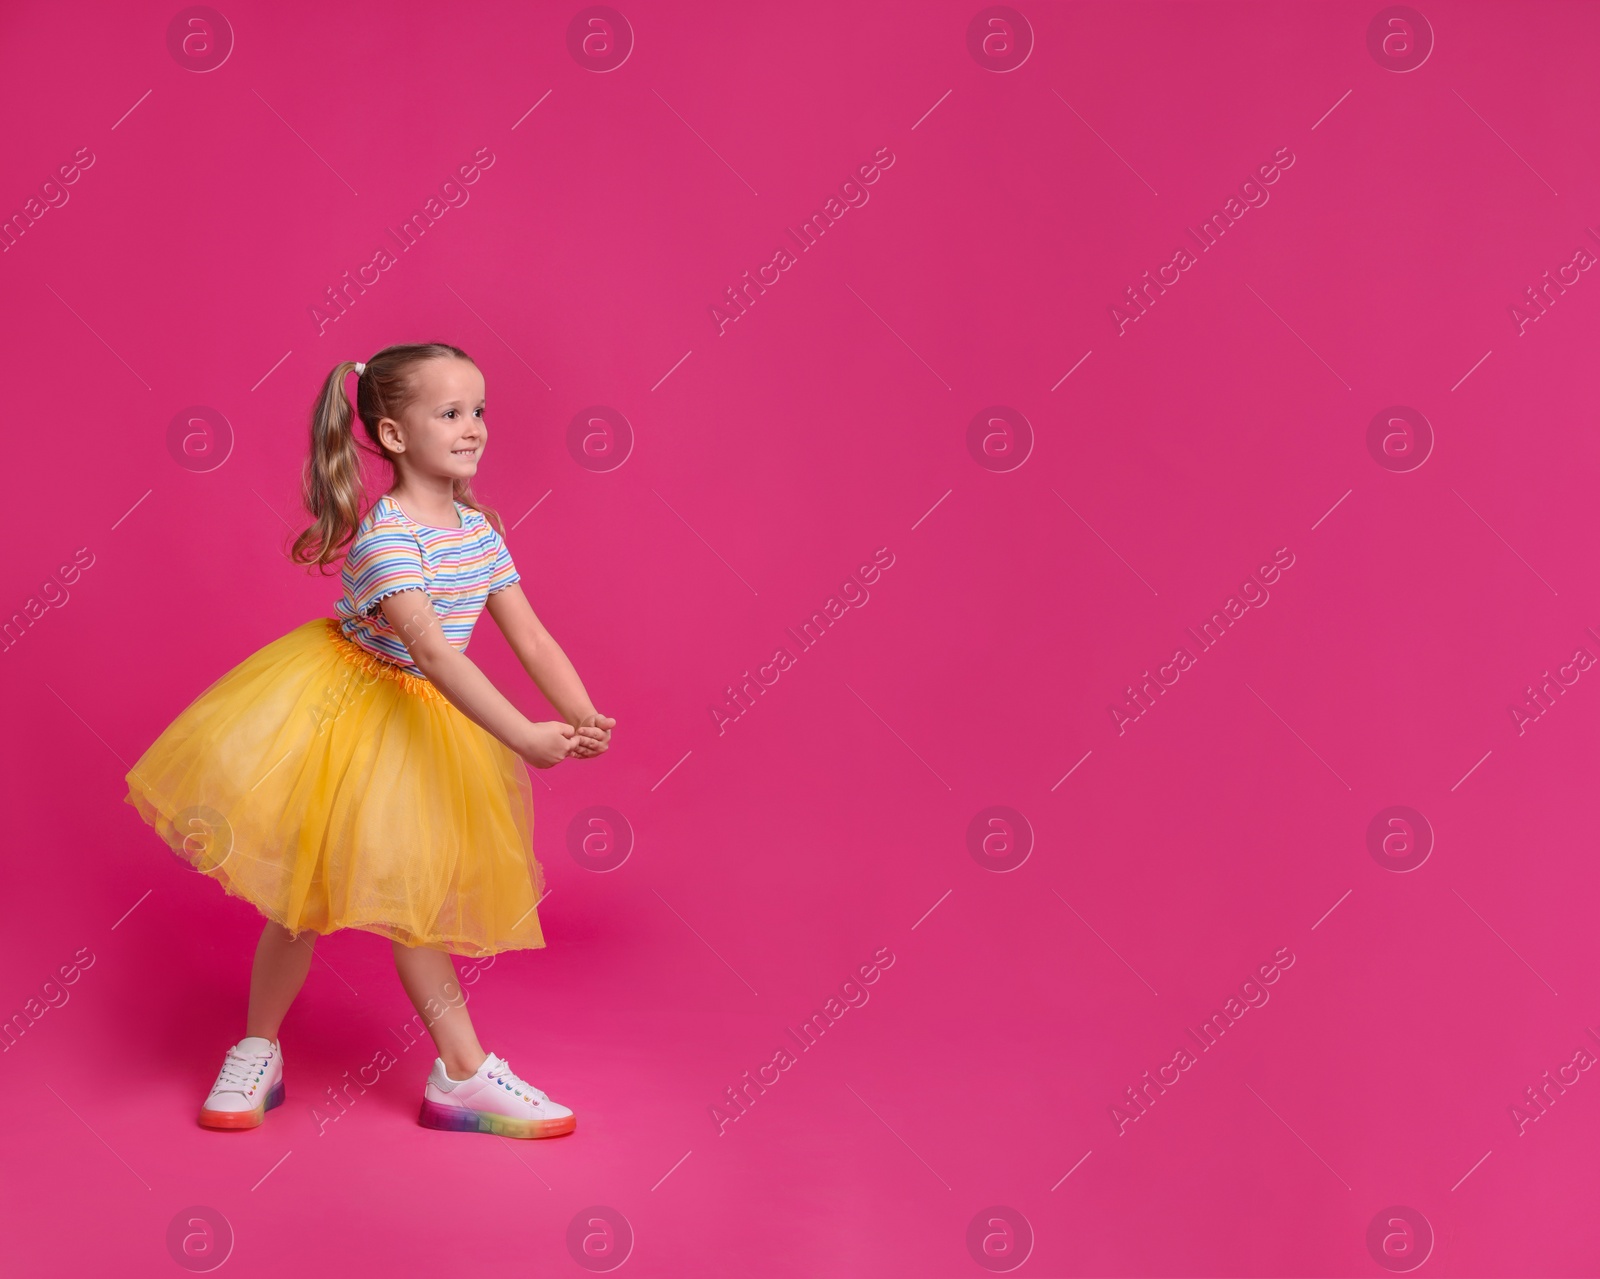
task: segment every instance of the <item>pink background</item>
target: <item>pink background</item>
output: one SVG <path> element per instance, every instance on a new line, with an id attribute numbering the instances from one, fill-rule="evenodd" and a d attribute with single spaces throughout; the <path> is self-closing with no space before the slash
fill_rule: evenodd
<path id="1" fill-rule="evenodd" d="M 0 15 L 5 218 L 45 190 L 61 199 L 2 255 L 13 497 L 0 609 L 21 614 L 78 547 L 93 564 L 1 652 L 11 853 L 1 870 L 0 1011 L 60 997 L 1 1057 L 7 1272 L 177 1274 L 168 1228 L 196 1205 L 219 1215 L 229 1274 L 581 1274 L 567 1231 L 600 1204 L 631 1229 L 630 1275 L 982 1275 L 967 1236 L 1000 1218 L 988 1263 L 1044 1276 L 1384 1275 L 1368 1229 L 1411 1213 L 1390 1265 L 1455 1276 L 1600 1274 L 1594 1193 L 1600 1073 L 1585 1069 L 1522 1133 L 1510 1107 L 1600 1035 L 1593 800 L 1600 671 L 1577 678 L 1522 732 L 1511 709 L 1580 649 L 1600 657 L 1600 582 L 1593 559 L 1595 273 L 1519 332 L 1509 307 L 1600 232 L 1595 5 L 1427 3 L 1431 56 L 1404 72 L 1368 52 L 1377 4 L 1025 5 L 1034 44 L 1009 72 L 968 51 L 976 4 L 628 4 L 629 59 L 599 72 L 567 49 L 576 6 L 230 4 L 231 53 L 207 72 L 168 52 L 173 7 L 8 5 Z M 334 934 L 283 1031 L 289 1101 L 249 1134 L 203 1132 L 194 1114 L 241 1022 L 259 916 L 181 864 L 123 801 L 123 770 L 193 695 L 245 656 L 332 605 L 338 588 L 288 564 L 310 399 L 329 369 L 394 341 L 461 344 L 486 373 L 491 437 L 478 488 L 505 517 L 525 589 L 618 729 L 606 757 L 535 773 L 547 949 L 502 956 L 469 990 L 482 1040 L 580 1116 L 573 1138 L 519 1143 L 426 1131 L 414 1122 L 430 1050 L 412 1048 L 320 1133 L 315 1103 L 396 1041 L 411 1012 L 381 938 Z M 896 157 L 869 194 L 720 336 L 708 308 L 882 147 Z M 1120 335 L 1108 309 L 1283 147 L 1296 158 L 1253 208 Z M 494 162 L 425 236 L 320 332 L 310 308 L 484 147 Z M 1111 1109 L 1282 948 L 1294 958 L 1245 1017 L 1121 1132 Z M 721 1134 L 710 1110 L 883 947 L 895 962 Z M 1395 404 L 1426 417 L 1435 439 L 1422 466 L 1399 471 L 1368 449 L 1368 423 Z M 632 852 L 605 874 L 569 853 L 569 831 L 595 805 L 627 820 Z M 630 423 L 632 451 L 611 471 L 569 448 L 569 423 L 598 404 Z M 1189 637 L 1279 548 L 1294 562 L 1211 651 Z M 788 639 L 880 547 L 894 562 L 811 651 Z M 1369 826 L 1393 805 L 1423 816 L 1432 852 L 1415 868 L 1369 850 Z M 468 651 L 530 716 L 551 714 L 487 619 Z M 1197 660 L 1122 733 L 1110 708 L 1184 644 Z M 784 644 L 798 660 L 720 733 L 712 709 Z M 973 820 L 997 804 L 1021 816 L 1016 867 L 969 844 Z M 226 421 L 185 464 L 167 432 L 194 405 Z M 997 453 L 967 443 L 997 405 L 1027 424 Z M 83 947 L 94 961 L 69 988 L 45 985 Z M 83 147 L 95 158 L 70 187 L 45 185 Z"/>

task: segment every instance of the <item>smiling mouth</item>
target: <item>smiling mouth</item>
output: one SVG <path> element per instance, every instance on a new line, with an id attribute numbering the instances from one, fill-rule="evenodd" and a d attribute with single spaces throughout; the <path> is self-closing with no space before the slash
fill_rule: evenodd
<path id="1" fill-rule="evenodd" d="M 471 457 L 476 455 L 477 448 L 468 448 L 470 449 L 452 450 L 453 455 L 464 457 Z"/>

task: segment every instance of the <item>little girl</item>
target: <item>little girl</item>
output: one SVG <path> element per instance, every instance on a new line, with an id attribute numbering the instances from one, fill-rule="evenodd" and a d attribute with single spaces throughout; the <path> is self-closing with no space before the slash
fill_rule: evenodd
<path id="1" fill-rule="evenodd" d="M 438 1046 L 419 1114 L 424 1126 L 534 1139 L 573 1132 L 575 1116 L 481 1048 L 455 980 L 452 954 L 475 957 L 545 946 L 536 908 L 544 893 L 543 872 L 532 851 L 533 795 L 524 762 L 540 768 L 605 752 L 616 720 L 597 713 L 569 659 L 532 611 L 493 511 L 478 504 L 471 490 L 487 438 L 483 375 L 461 349 L 436 343 L 390 346 L 364 364 L 341 363 L 328 375 L 314 410 L 302 492 L 314 523 L 296 539 L 290 557 L 320 570 L 343 553 L 342 595 L 333 618 L 313 618 L 265 646 L 208 686 L 151 745 L 127 775 L 127 799 L 181 857 L 266 916 L 252 971 L 245 1037 L 231 1048 L 198 1118 L 209 1129 L 253 1128 L 285 1097 L 279 1025 L 306 978 L 317 935 L 354 927 L 391 939 L 398 975 Z M 530 722 L 463 652 L 485 606 L 527 672 L 565 721 Z M 358 375 L 355 413 L 394 479 L 389 491 L 363 512 L 360 457 L 343 378 Z"/>

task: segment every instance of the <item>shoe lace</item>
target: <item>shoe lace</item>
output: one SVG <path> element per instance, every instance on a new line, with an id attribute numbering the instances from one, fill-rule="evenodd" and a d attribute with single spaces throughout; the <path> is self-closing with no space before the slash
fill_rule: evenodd
<path id="1" fill-rule="evenodd" d="M 240 1085 L 247 1086 L 259 1073 L 261 1063 L 270 1059 L 271 1053 L 248 1053 L 240 1051 L 236 1046 L 230 1046 L 227 1052 L 224 1064 L 218 1078 L 217 1087 L 221 1088 L 226 1085 Z"/>
<path id="2" fill-rule="evenodd" d="M 502 1082 L 514 1091 L 519 1092 L 528 1098 L 542 1102 L 548 1100 L 547 1094 L 527 1082 L 515 1073 L 502 1058 L 500 1065 L 492 1068 L 487 1073 L 487 1078 L 496 1082 Z"/>

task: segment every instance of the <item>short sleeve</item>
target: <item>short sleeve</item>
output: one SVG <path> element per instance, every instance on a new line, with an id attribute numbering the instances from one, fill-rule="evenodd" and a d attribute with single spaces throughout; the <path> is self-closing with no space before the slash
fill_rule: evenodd
<path id="1" fill-rule="evenodd" d="M 488 594 L 492 594 L 520 581 L 520 574 L 515 566 L 506 543 L 499 533 L 491 527 L 490 532 L 495 553 L 486 589 Z"/>
<path id="2" fill-rule="evenodd" d="M 379 525 L 355 540 L 347 556 L 345 565 L 351 606 L 358 615 L 370 615 L 384 597 L 405 590 L 427 590 L 428 584 L 420 547 L 411 533 L 393 525 Z"/>

